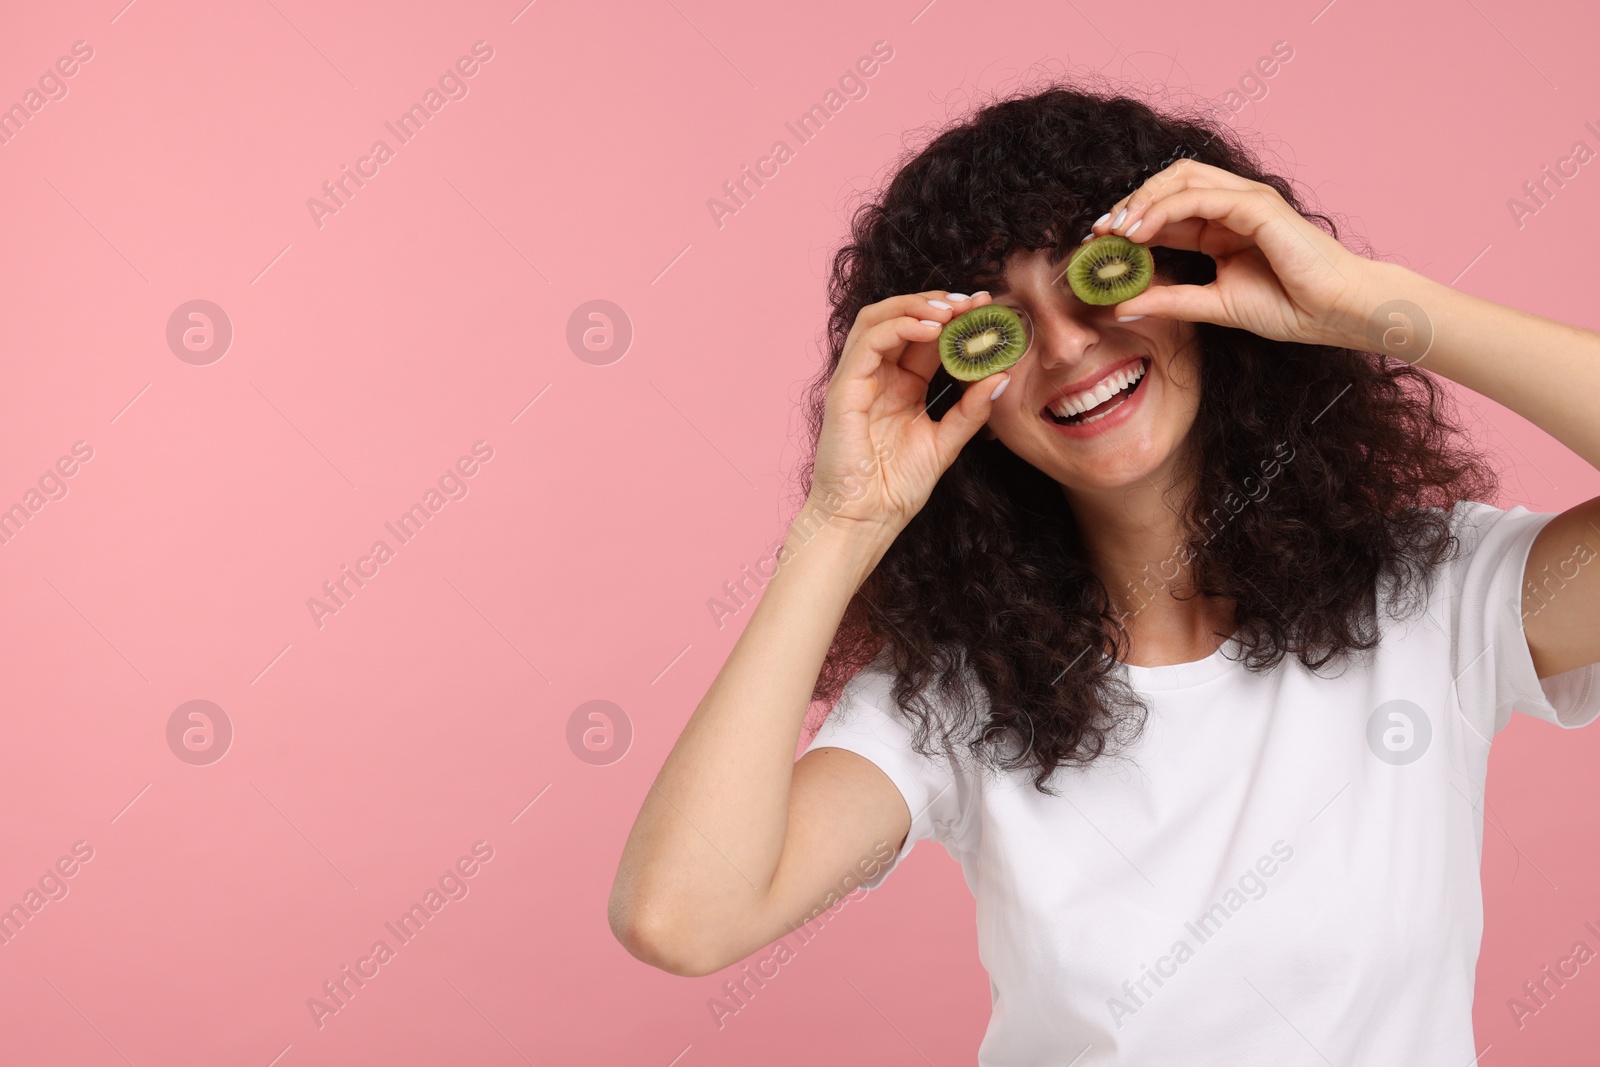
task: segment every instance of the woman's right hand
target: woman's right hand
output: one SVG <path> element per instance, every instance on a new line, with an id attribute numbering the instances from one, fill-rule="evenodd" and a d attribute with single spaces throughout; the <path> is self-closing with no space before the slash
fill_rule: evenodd
<path id="1" fill-rule="evenodd" d="M 988 418 L 993 401 L 1010 379 L 1005 371 L 969 384 L 954 382 L 949 389 L 965 389 L 958 403 L 936 423 L 926 412 L 928 385 L 940 365 L 936 342 L 943 325 L 961 313 L 991 301 L 987 292 L 970 296 L 934 291 L 893 297 L 865 307 L 858 314 L 828 386 L 808 505 L 819 508 L 832 520 L 859 521 L 893 536 L 926 504 L 935 483 Z"/>

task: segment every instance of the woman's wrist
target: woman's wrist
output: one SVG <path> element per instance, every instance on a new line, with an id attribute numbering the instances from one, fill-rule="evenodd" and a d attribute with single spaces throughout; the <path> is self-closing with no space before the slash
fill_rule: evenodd
<path id="1" fill-rule="evenodd" d="M 889 523 L 846 517 L 823 501 L 809 497 L 792 521 L 784 544 L 777 554 L 780 573 L 804 561 L 801 569 L 809 571 L 814 563 L 847 577 L 852 593 L 868 576 L 898 535 L 899 528 Z"/>
<path id="2" fill-rule="evenodd" d="M 1378 307 L 1386 298 L 1384 294 L 1393 287 L 1393 279 L 1385 276 L 1385 268 L 1391 265 L 1382 261 L 1372 260 L 1348 251 L 1339 265 L 1339 272 L 1346 282 L 1345 294 L 1327 314 L 1315 342 L 1331 347 L 1370 350 L 1369 328 Z"/>
<path id="3" fill-rule="evenodd" d="M 1427 291 L 1437 284 L 1398 264 L 1368 259 L 1351 253 L 1354 264 L 1349 297 L 1332 322 L 1328 344 L 1338 347 L 1381 353 L 1414 362 L 1425 353 L 1433 333 L 1432 318 L 1423 304 L 1432 302 Z"/>

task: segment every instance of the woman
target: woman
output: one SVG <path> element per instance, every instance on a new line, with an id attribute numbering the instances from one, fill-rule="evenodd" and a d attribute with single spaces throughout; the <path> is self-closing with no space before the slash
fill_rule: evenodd
<path id="1" fill-rule="evenodd" d="M 830 366 L 814 392 L 809 493 L 758 608 L 664 765 L 629 838 L 612 895 L 612 928 L 635 956 L 678 975 L 706 975 L 740 960 L 858 885 L 875 887 L 919 839 L 936 838 L 960 861 L 977 903 L 979 945 L 994 999 L 980 1064 L 1353 1063 L 1464 1066 L 1475 1060 L 1470 1009 L 1481 929 L 1481 804 L 1490 739 L 1515 709 L 1570 728 L 1600 715 L 1600 598 L 1587 563 L 1600 550 L 1600 498 L 1555 516 L 1475 502 L 1494 490 L 1494 472 L 1464 442 L 1431 371 L 1503 404 L 1600 466 L 1600 335 L 1485 302 L 1345 248 L 1327 217 L 1305 213 L 1289 183 L 1262 170 L 1228 130 L 1159 114 L 1140 102 L 1061 88 L 992 105 L 930 143 L 862 213 L 833 268 Z M 1015 307 L 1030 322 L 1030 351 L 1015 367 L 961 389 L 940 370 L 934 342 L 953 316 L 991 301 Z M 1111 308 L 1083 304 L 1059 278 L 1078 241 L 1110 232 L 1152 247 L 1158 284 Z M 792 758 L 811 699 L 836 705 L 801 759 Z"/>

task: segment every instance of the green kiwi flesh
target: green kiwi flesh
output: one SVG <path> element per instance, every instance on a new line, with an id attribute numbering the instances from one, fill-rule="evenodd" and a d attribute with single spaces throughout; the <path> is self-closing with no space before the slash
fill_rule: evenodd
<path id="1" fill-rule="evenodd" d="M 1093 305 L 1111 305 L 1130 299 L 1147 289 L 1153 279 L 1154 269 L 1153 258 L 1148 248 L 1119 235 L 1109 234 L 1097 238 L 1081 246 L 1070 258 L 1066 273 L 1069 286 L 1083 302 Z"/>
<path id="2" fill-rule="evenodd" d="M 943 327 L 938 343 L 940 361 L 951 376 L 962 382 L 977 381 L 1015 365 L 1028 350 L 1025 326 L 1020 316 L 1012 309 L 1003 305 L 989 304 L 971 310 L 957 317 Z"/>

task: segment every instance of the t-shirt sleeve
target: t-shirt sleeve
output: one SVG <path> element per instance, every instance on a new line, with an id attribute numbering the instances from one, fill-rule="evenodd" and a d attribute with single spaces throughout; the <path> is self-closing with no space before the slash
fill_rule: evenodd
<path id="1" fill-rule="evenodd" d="M 960 773 L 954 761 L 944 756 L 925 757 L 911 748 L 912 728 L 899 711 L 892 694 L 893 675 L 873 665 L 855 676 L 844 688 L 840 698 L 804 751 L 833 747 L 849 750 L 871 761 L 895 783 L 911 814 L 911 824 L 904 844 L 894 858 L 861 884 L 868 889 L 877 888 L 911 851 L 917 841 L 934 837 L 954 852 L 971 804 L 969 777 Z"/>
<path id="2" fill-rule="evenodd" d="M 1434 594 L 1450 602 L 1454 639 L 1452 672 L 1463 712 L 1487 737 L 1502 730 L 1516 711 L 1565 728 L 1581 727 L 1600 717 L 1600 664 L 1591 664 L 1539 679 L 1525 635 L 1523 599 L 1525 569 L 1535 537 L 1557 513 L 1531 512 L 1519 504 L 1506 511 L 1477 501 L 1458 503 L 1451 519 L 1462 542 L 1461 555 L 1445 566 L 1444 585 Z"/>

